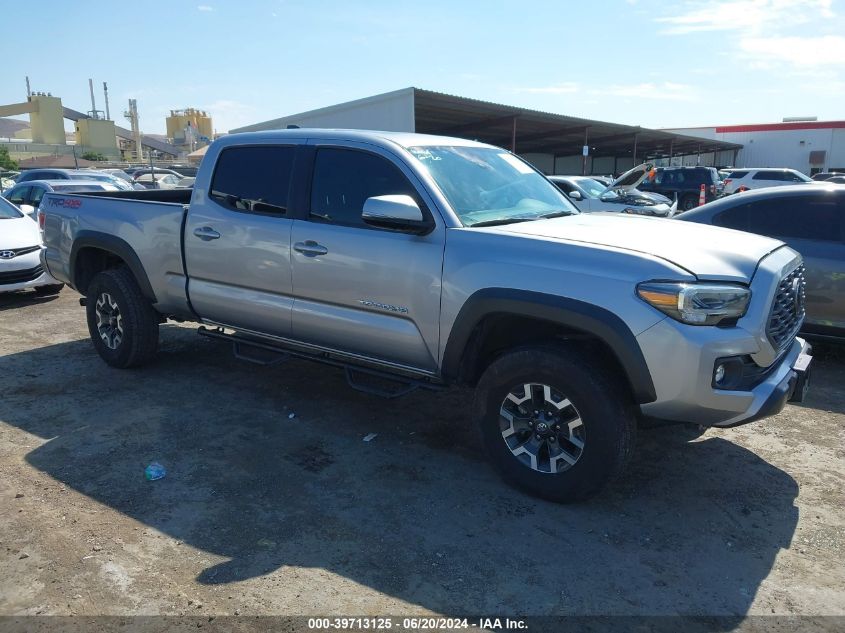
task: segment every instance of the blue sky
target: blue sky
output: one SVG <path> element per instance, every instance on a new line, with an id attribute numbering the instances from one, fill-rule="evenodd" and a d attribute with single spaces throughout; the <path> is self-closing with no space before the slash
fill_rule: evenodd
<path id="1" fill-rule="evenodd" d="M 108 81 L 113 119 L 127 108 L 127 98 L 137 98 L 143 131 L 162 134 L 169 109 L 195 107 L 210 110 L 217 131 L 410 86 L 570 115 L 652 127 L 667 127 L 780 121 L 785 116 L 815 115 L 822 119 L 845 119 L 845 0 L 729 0 L 725 1 L 597 0 L 590 2 L 532 2 L 528 0 L 442 1 L 229 0 L 110 2 L 11 2 L 2 9 L 5 34 L 0 42 L 0 57 L 5 61 L 0 104 L 25 100 L 25 74 L 30 76 L 33 89 L 61 96 L 65 105 L 82 111 L 90 109 L 87 78 L 94 77 L 99 110 L 103 108 L 102 81 Z"/>

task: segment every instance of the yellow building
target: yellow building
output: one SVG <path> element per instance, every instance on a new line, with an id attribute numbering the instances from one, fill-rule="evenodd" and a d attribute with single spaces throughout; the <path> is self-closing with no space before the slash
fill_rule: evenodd
<path id="1" fill-rule="evenodd" d="M 75 125 L 75 139 L 77 146 L 98 150 L 108 149 L 115 150 L 117 147 L 115 125 L 113 121 L 101 119 L 79 119 Z"/>
<path id="2" fill-rule="evenodd" d="M 170 116 L 166 118 L 167 138 L 172 139 L 173 145 L 192 145 L 194 149 L 208 144 L 213 136 L 212 118 L 205 112 L 191 108 L 181 110 L 172 110 Z"/>

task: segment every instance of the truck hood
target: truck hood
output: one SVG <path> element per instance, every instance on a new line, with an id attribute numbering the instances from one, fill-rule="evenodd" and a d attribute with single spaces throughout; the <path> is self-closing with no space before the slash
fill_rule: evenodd
<path id="1" fill-rule="evenodd" d="M 761 236 L 723 228 L 644 216 L 609 213 L 589 213 L 492 227 L 488 230 L 547 239 L 598 245 L 642 253 L 660 258 L 686 270 L 700 279 L 746 282 L 750 281 L 760 260 L 769 253 L 783 246 L 782 242 Z"/>
<path id="2" fill-rule="evenodd" d="M 616 191 L 621 192 L 627 190 L 634 190 L 646 177 L 655 166 L 651 163 L 643 163 L 635 167 L 624 173 L 610 184 L 604 191 Z"/>

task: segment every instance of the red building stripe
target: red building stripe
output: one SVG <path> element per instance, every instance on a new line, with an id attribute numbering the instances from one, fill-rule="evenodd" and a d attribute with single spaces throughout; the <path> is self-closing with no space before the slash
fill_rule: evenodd
<path id="1" fill-rule="evenodd" d="M 793 122 L 762 124 L 739 125 L 729 126 L 719 126 L 715 128 L 715 133 L 749 132 L 772 131 L 806 130 L 813 129 L 841 129 L 845 128 L 845 121 L 828 121 L 824 122 L 810 121 L 804 122 Z"/>

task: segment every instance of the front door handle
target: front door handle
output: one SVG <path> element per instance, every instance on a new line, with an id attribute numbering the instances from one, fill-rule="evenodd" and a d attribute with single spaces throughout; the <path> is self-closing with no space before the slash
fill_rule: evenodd
<path id="1" fill-rule="evenodd" d="M 294 250 L 310 257 L 327 254 L 328 249 L 325 247 L 312 240 L 308 240 L 304 242 L 296 242 L 294 245 Z"/>
<path id="2" fill-rule="evenodd" d="M 222 236 L 211 227 L 206 226 L 197 228 L 192 233 L 197 237 L 205 241 L 209 241 L 211 240 L 218 239 Z"/>

